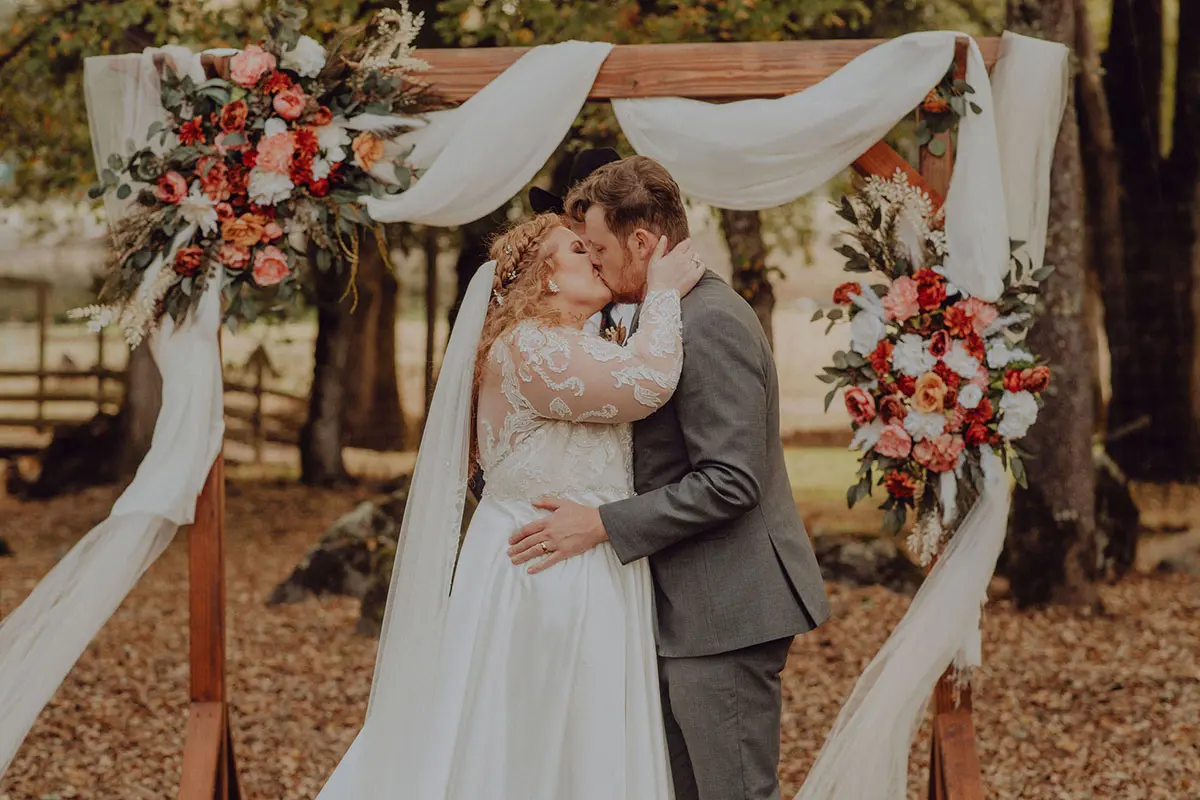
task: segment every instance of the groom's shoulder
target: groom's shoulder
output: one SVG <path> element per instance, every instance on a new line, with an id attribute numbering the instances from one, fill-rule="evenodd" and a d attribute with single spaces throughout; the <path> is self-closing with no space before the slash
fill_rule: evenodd
<path id="1" fill-rule="evenodd" d="M 757 318 L 749 305 L 728 283 L 710 270 L 693 289 L 682 299 L 681 308 L 686 334 L 688 327 L 701 328 L 711 325 L 745 327 L 752 322 L 757 325 Z"/>

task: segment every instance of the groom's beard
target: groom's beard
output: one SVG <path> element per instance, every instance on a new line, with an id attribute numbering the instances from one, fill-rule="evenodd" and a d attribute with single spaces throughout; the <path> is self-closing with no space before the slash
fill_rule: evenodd
<path id="1" fill-rule="evenodd" d="M 646 293 L 647 275 L 647 265 L 639 266 L 635 264 L 633 252 L 626 246 L 623 250 L 624 259 L 617 281 L 613 283 L 605 281 L 613 295 L 613 302 L 619 304 L 637 304 L 643 301 Z"/>

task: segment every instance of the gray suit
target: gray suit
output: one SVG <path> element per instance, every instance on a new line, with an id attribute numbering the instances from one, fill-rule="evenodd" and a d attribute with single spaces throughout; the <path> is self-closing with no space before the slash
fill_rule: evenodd
<path id="1" fill-rule="evenodd" d="M 793 499 L 780 438 L 778 377 L 769 345 L 753 310 L 720 278 L 710 271 L 682 301 L 684 365 L 675 396 L 663 409 L 634 426 L 634 477 L 637 496 L 599 508 L 614 550 L 624 564 L 647 556 L 654 579 L 663 701 L 678 800 L 769 800 L 780 797 L 776 776 L 779 749 L 780 675 L 792 636 L 812 629 L 827 619 L 829 611 L 819 567 Z"/>

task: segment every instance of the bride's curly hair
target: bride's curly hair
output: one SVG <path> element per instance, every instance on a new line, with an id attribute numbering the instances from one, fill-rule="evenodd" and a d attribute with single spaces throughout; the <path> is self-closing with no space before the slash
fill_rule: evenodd
<path id="1" fill-rule="evenodd" d="M 547 234 L 555 228 L 565 226 L 565 220 L 556 213 L 541 214 L 512 226 L 495 238 L 490 249 L 490 258 L 497 262 L 492 296 L 481 335 L 475 366 L 473 392 L 476 402 L 490 351 L 495 341 L 525 319 L 535 319 L 552 324 L 561 323 L 560 315 L 549 308 L 545 300 L 553 267 L 552 254 L 544 251 L 542 245 Z M 477 452 L 473 443 L 473 460 Z"/>

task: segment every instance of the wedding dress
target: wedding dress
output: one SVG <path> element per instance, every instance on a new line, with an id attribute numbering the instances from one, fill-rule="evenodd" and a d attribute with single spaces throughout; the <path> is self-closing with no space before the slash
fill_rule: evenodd
<path id="1" fill-rule="evenodd" d="M 375 740 L 375 756 L 367 757 L 361 733 L 319 797 L 323 800 L 478 800 L 669 800 L 672 796 L 658 685 L 651 576 L 645 559 L 623 567 L 608 542 L 532 576 L 507 555 L 509 536 L 541 515 L 530 502 L 553 496 L 593 507 L 633 495 L 631 422 L 649 415 L 671 398 L 682 364 L 680 297 L 675 291 L 650 293 L 643 308 L 640 329 L 623 347 L 582 330 L 545 326 L 527 319 L 492 345 L 479 395 L 476 432 L 486 488 L 463 541 L 442 625 L 431 698 L 424 708 L 424 737 L 406 744 L 421 749 L 419 758 L 406 753 L 409 775 L 392 772 L 387 785 L 355 783 L 355 773 L 370 769 L 362 760 L 385 758 L 390 745 Z M 393 678 L 376 670 L 376 689 Z"/>

